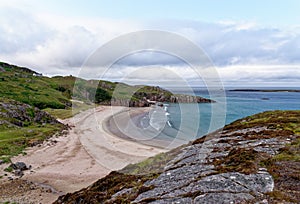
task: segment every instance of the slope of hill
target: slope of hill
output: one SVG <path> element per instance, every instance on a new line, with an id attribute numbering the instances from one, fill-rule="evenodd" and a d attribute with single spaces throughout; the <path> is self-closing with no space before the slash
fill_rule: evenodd
<path id="1" fill-rule="evenodd" d="M 43 109 L 47 108 L 58 109 L 64 109 L 72 107 L 71 98 L 80 100 L 91 103 L 110 105 L 139 106 L 149 106 L 148 100 L 162 102 L 169 102 L 176 103 L 180 102 L 185 103 L 209 103 L 214 101 L 200 97 L 184 95 L 174 95 L 170 92 L 159 87 L 145 86 L 131 86 L 123 83 L 104 81 L 90 80 L 86 80 L 70 76 L 60 76 L 49 78 L 35 72 L 30 69 L 7 64 L 2 62 L 0 65 L 0 96 L 22 102 Z"/>
<path id="2" fill-rule="evenodd" d="M 70 100 L 59 91 L 56 83 L 52 82 L 50 78 L 41 76 L 37 73 L 28 69 L 15 66 L 4 63 L 0 63 L 0 66 L 4 69 L 0 73 L 0 96 L 11 99 L 31 105 L 37 107 L 41 109 L 49 107 L 52 108 L 64 108 L 67 106 L 71 106 Z"/>
<path id="3" fill-rule="evenodd" d="M 87 104 L 117 105 L 133 107 L 144 107 L 150 105 L 149 101 L 180 103 L 210 103 L 215 101 L 201 97 L 179 94 L 175 95 L 170 92 L 159 87 L 147 86 L 132 86 L 122 83 L 105 81 L 89 80 L 80 79 L 73 76 L 66 76 L 46 77 L 27 68 L 21 67 L 0 62 L 0 97 L 3 97 L 31 105 L 40 109 L 44 109 L 55 116 L 65 118 L 64 115 L 68 117 L 72 117 L 72 104 L 71 99 L 81 100 Z M 78 104 L 75 104 L 80 106 L 78 111 L 74 110 L 74 113 L 92 107 Z"/>
<path id="4" fill-rule="evenodd" d="M 300 111 L 274 111 L 258 114 L 238 120 L 228 125 L 223 129 L 199 139 L 190 144 L 146 160 L 140 163 L 128 166 L 118 172 L 113 172 L 86 188 L 74 193 L 70 193 L 60 197 L 55 203 L 165 203 L 293 203 L 298 203 L 300 199 Z"/>
<path id="5" fill-rule="evenodd" d="M 25 147 L 35 145 L 41 142 L 46 138 L 51 136 L 55 133 L 63 130 L 67 128 L 67 127 L 60 123 L 53 117 L 47 113 L 38 109 L 38 108 L 19 102 L 9 99 L 0 98 L 0 159 L 7 158 L 17 155 L 22 152 Z"/>

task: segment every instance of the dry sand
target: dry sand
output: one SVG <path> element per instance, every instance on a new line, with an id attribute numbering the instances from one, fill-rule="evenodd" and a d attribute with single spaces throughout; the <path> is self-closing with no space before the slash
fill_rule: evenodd
<path id="1" fill-rule="evenodd" d="M 54 193 L 42 194 L 43 199 L 39 201 L 43 203 L 48 203 L 55 200 L 59 194 L 63 194 L 69 192 L 73 192 L 82 188 L 86 187 L 97 180 L 103 177 L 113 170 L 118 170 L 129 164 L 138 162 L 146 158 L 157 154 L 166 150 L 140 144 L 117 137 L 113 135 L 102 127 L 106 120 L 114 114 L 124 111 L 129 108 L 121 107 L 101 106 L 81 113 L 70 119 L 67 119 L 61 122 L 74 126 L 67 135 L 56 138 L 52 138 L 39 147 L 28 148 L 26 156 L 19 156 L 12 159 L 13 162 L 22 161 L 28 165 L 32 165 L 32 171 L 25 171 L 25 175 L 22 179 L 38 184 L 47 185 L 53 188 Z M 23 196 L 26 196 L 26 192 Z"/>

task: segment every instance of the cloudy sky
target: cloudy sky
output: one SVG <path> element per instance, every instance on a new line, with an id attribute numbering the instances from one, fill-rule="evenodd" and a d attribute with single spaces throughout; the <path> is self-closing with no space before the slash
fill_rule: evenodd
<path id="1" fill-rule="evenodd" d="M 199 1 L 153 0 L 149 1 L 133 0 L 124 1 L 120 0 L 103 1 L 95 0 L 87 1 L 55 0 L 49 1 L 27 0 L 0 0 L 0 61 L 2 61 L 27 67 L 50 76 L 57 75 L 78 75 L 81 68 L 91 54 L 105 43 L 123 34 L 143 30 L 159 30 L 172 32 L 180 35 L 190 40 L 202 49 L 206 53 L 217 70 L 224 84 L 228 86 L 300 86 L 300 1 L 296 0 L 256 0 L 242 1 L 228 0 L 224 1 L 212 0 Z M 192 74 L 185 63 L 175 57 L 160 53 L 150 52 L 144 52 L 131 55 L 119 61 L 111 75 L 112 79 L 116 80 L 134 70 L 149 68 L 151 79 L 159 79 L 154 69 L 163 70 L 173 70 L 176 74 L 192 80 Z M 145 77 L 141 72 L 135 71 L 141 78 Z"/>

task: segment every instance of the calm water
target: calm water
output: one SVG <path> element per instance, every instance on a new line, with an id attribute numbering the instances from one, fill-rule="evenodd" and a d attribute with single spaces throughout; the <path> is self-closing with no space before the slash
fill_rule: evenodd
<path id="1" fill-rule="evenodd" d="M 224 123 L 228 124 L 238 119 L 257 113 L 270 110 L 300 110 L 300 92 L 236 92 L 226 91 L 226 115 L 225 117 L 217 115 L 215 119 L 211 120 L 212 113 L 211 112 L 213 106 L 218 106 L 218 104 L 196 104 L 199 109 L 195 110 L 195 104 L 168 104 L 166 109 L 168 122 L 164 127 L 159 137 L 163 138 L 166 137 L 172 138 L 173 137 L 178 137 L 178 133 L 183 133 L 181 137 L 186 137 L 181 139 L 191 140 L 196 137 L 200 137 L 212 131 L 223 127 Z M 157 126 L 156 121 L 161 121 L 161 113 L 159 114 L 153 114 L 151 120 L 152 124 Z M 209 97 L 206 91 L 197 89 L 199 90 L 195 90 L 196 95 L 205 97 Z"/>

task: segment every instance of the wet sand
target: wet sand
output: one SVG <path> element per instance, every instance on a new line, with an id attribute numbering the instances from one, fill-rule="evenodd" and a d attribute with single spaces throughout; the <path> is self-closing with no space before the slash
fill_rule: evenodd
<path id="1" fill-rule="evenodd" d="M 161 148 L 170 150 L 184 144 L 188 143 L 190 141 L 186 140 L 178 139 L 178 137 L 164 135 L 161 131 L 156 130 L 148 124 L 148 126 L 144 127 L 140 123 L 143 117 L 149 117 L 148 112 L 153 108 L 148 107 L 146 108 L 135 108 L 125 109 L 119 112 L 119 113 L 107 118 L 103 124 L 103 128 L 108 132 L 120 138 L 140 144 L 150 146 L 157 148 Z M 167 125 L 167 123 L 164 124 Z"/>

